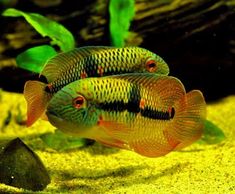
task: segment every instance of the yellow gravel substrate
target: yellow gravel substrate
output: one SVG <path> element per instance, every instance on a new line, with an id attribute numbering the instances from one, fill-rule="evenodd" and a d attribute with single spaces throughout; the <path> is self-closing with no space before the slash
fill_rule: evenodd
<path id="1" fill-rule="evenodd" d="M 0 104 L 0 127 L 1 131 L 0 135 L 0 139 L 5 139 L 19 136 L 38 154 L 49 171 L 52 181 L 44 191 L 40 193 L 118 193 L 177 194 L 222 194 L 235 193 L 235 96 L 231 96 L 223 99 L 213 104 L 209 104 L 207 108 L 208 112 L 208 120 L 210 120 L 222 128 L 226 136 L 226 140 L 220 144 L 212 145 L 204 145 L 196 143 L 179 152 L 173 152 L 163 157 L 155 158 L 146 158 L 130 151 L 107 148 L 97 143 L 92 146 L 60 153 L 47 148 L 37 136 L 38 133 L 42 134 L 48 131 L 53 131 L 53 127 L 45 121 L 38 121 L 32 128 L 26 128 L 15 124 L 14 120 L 10 122 L 10 125 L 3 129 L 1 129 L 2 121 L 6 116 L 9 109 L 13 110 L 13 117 L 18 114 L 17 109 L 19 105 L 24 115 L 26 106 L 22 95 L 10 93 L 2 92 Z M 0 193 L 24 193 L 27 191 L 0 184 Z"/>

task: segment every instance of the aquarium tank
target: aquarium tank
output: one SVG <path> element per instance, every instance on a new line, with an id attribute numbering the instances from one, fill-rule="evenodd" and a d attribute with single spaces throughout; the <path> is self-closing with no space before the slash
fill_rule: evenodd
<path id="1" fill-rule="evenodd" d="M 0 193 L 107 193 L 113 194 L 126 193 L 203 194 L 208 193 L 229 194 L 235 193 L 235 48 L 235 0 L 82 0 L 78 1 L 52 0 L 0 0 L 0 186 Z"/>

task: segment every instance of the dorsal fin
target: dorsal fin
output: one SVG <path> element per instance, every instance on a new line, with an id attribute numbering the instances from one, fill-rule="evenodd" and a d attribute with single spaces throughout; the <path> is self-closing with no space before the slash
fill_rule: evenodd
<path id="1" fill-rule="evenodd" d="M 108 50 L 106 49 L 111 48 L 113 47 L 99 46 L 86 46 L 88 47 L 83 47 L 77 48 L 67 52 L 61 53 L 52 58 L 48 60 L 43 69 L 40 75 L 44 75 L 47 79 L 48 83 L 50 83 L 59 77 L 70 67 L 75 64 L 80 60 L 96 52 L 103 50 Z"/>

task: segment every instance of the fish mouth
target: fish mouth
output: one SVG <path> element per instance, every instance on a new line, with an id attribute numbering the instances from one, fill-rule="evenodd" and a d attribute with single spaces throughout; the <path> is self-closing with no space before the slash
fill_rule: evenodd
<path id="1" fill-rule="evenodd" d="M 63 132 L 68 134 L 73 135 L 75 134 L 76 136 L 76 132 L 74 132 L 74 128 L 76 128 L 76 126 L 75 126 L 70 122 L 64 119 L 63 119 L 53 111 L 52 110 L 48 110 L 46 113 L 46 114 L 48 118 L 48 120 L 51 124 L 52 125 Z"/>
<path id="2" fill-rule="evenodd" d="M 57 116 L 57 115 L 54 111 L 50 110 L 47 110 L 46 113 L 48 115 L 52 115 Z"/>
<path id="3" fill-rule="evenodd" d="M 58 123 L 60 123 L 64 121 L 64 120 L 57 115 L 54 111 L 50 110 L 49 110 L 45 112 L 47 113 L 46 114 L 50 123 L 54 126 L 57 127 Z"/>

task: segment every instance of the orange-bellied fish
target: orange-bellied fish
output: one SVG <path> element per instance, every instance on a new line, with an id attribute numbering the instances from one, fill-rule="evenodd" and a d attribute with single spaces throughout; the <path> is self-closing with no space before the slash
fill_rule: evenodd
<path id="1" fill-rule="evenodd" d="M 146 72 L 157 73 L 166 75 L 170 72 L 168 66 L 162 58 L 154 53 L 143 48 L 137 47 L 128 47 L 120 48 L 100 46 L 90 46 L 86 47 L 81 47 L 68 52 L 59 54 L 48 61 L 41 73 L 46 79 L 48 83 L 44 83 L 39 81 L 27 81 L 24 88 L 24 93 L 27 103 L 27 125 L 30 126 L 44 113 L 48 102 L 56 92 L 69 83 L 82 78 L 91 77 L 98 77 L 123 73 L 142 72 Z"/>
<path id="2" fill-rule="evenodd" d="M 199 90 L 193 90 L 186 94 L 184 87 L 180 81 L 175 77 L 144 73 L 136 73 L 132 74 L 128 74 L 109 76 L 97 78 L 89 78 L 76 81 L 67 85 L 55 94 L 48 104 L 46 113 L 50 123 L 59 129 L 67 133 L 81 137 L 93 139 L 97 141 L 110 146 L 132 150 L 142 155 L 150 157 L 155 157 L 164 155 L 170 152 L 184 147 L 199 139 L 202 133 L 203 124 L 206 116 L 206 106 L 204 98 L 202 94 Z"/>

